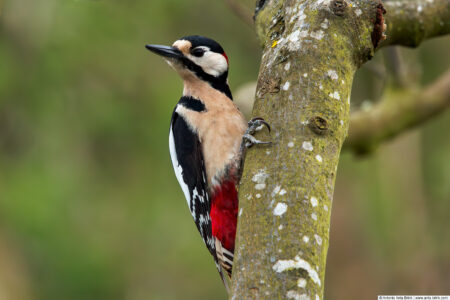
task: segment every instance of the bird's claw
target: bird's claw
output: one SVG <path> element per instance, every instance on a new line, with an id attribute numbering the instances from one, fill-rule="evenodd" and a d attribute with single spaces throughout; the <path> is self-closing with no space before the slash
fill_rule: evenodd
<path id="1" fill-rule="evenodd" d="M 271 128 L 269 124 L 262 118 L 260 117 L 254 117 L 256 118 L 252 118 L 248 123 L 248 128 L 246 132 L 246 133 L 251 134 L 252 134 L 257 131 L 260 126 L 266 126 L 268 130 L 269 134 L 271 132 Z"/>
<path id="2" fill-rule="evenodd" d="M 253 135 L 258 129 L 261 126 L 266 126 L 270 134 L 271 128 L 270 126 L 263 118 L 257 117 L 252 119 L 248 122 L 248 127 L 244 135 L 243 134 L 243 139 L 245 143 L 245 147 L 248 148 L 256 144 L 271 144 L 270 140 L 268 142 L 257 140 Z"/>
<path id="3" fill-rule="evenodd" d="M 262 118 L 258 117 L 252 119 L 248 123 L 248 127 L 246 131 L 243 135 L 241 145 L 239 150 L 241 158 L 240 162 L 240 166 L 238 176 L 238 182 L 240 180 L 242 173 L 245 155 L 246 149 L 256 144 L 263 144 L 268 145 L 273 142 L 267 141 L 262 141 L 258 140 L 252 135 L 258 130 L 260 126 L 266 126 L 270 134 L 271 129 L 269 124 Z"/>
<path id="4" fill-rule="evenodd" d="M 243 138 L 245 141 L 245 147 L 248 148 L 249 148 L 255 144 L 271 144 L 270 140 L 269 142 L 268 140 L 267 142 L 258 140 L 253 136 L 249 134 L 245 134 L 244 133 Z"/>

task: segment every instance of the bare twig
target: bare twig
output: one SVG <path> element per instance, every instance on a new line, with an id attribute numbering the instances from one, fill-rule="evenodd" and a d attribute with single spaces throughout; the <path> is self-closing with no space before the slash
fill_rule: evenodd
<path id="1" fill-rule="evenodd" d="M 399 87 L 404 88 L 409 85 L 406 66 L 405 65 L 402 58 L 399 47 L 388 47 L 384 53 L 386 65 L 392 76 L 393 77 L 394 85 Z"/>
<path id="2" fill-rule="evenodd" d="M 254 23 L 251 10 L 243 6 L 239 1 L 233 0 L 224 0 L 225 2 L 234 13 L 245 23 L 249 26 L 253 28 L 254 27 Z"/>

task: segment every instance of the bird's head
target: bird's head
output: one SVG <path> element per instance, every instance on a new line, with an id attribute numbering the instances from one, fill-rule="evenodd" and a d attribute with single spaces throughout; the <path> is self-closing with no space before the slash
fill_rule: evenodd
<path id="1" fill-rule="evenodd" d="M 205 37 L 195 35 L 181 38 L 174 42 L 172 46 L 152 45 L 146 45 L 147 49 L 163 57 L 179 74 L 183 79 L 187 80 L 194 76 L 200 79 L 210 82 L 226 82 L 228 73 L 228 58 L 220 44 L 213 40 Z"/>

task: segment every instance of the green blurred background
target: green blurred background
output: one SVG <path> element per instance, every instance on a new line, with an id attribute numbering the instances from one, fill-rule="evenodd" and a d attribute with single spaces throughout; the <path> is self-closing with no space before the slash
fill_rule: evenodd
<path id="1" fill-rule="evenodd" d="M 122 1 L 64 0 L 0 0 L 0 300 L 57 299 L 226 299 L 226 294 L 213 263 L 196 230 L 173 172 L 168 153 L 168 130 L 171 112 L 182 91 L 182 85 L 176 74 L 159 58 L 149 53 L 143 46 L 147 43 L 169 44 L 183 35 L 200 34 L 214 38 L 224 46 L 230 59 L 230 83 L 233 91 L 245 83 L 256 79 L 261 51 L 252 30 L 233 14 L 222 1 L 144 0 Z M 371 155 L 364 157 L 343 153 L 336 184 L 326 285 L 326 299 L 373 299 L 378 294 L 450 294 L 450 155 L 450 115 L 448 111 L 418 129 L 409 132 L 384 145 Z M 450 41 L 449 37 L 427 41 L 417 50 L 400 50 L 417 85 L 431 82 L 450 66 L 449 57 Z M 357 74 L 353 89 L 352 106 L 356 108 L 376 100 L 390 80 L 383 54 L 377 52 L 377 57 Z M 244 3 L 252 8 L 253 0 Z"/>

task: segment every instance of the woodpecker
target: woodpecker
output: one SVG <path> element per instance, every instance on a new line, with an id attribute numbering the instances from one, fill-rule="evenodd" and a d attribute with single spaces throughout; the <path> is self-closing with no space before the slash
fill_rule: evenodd
<path id="1" fill-rule="evenodd" d="M 184 85 L 183 94 L 174 109 L 170 123 L 169 140 L 170 154 L 176 177 L 187 201 L 192 216 L 204 242 L 213 257 L 222 280 L 228 289 L 224 273 L 231 279 L 238 212 L 238 200 L 237 185 L 240 179 L 242 160 L 246 148 L 256 144 L 269 144 L 258 140 L 251 135 L 264 124 L 270 132 L 270 126 L 261 118 L 255 118 L 247 123 L 244 117 L 232 100 L 232 95 L 227 81 L 229 63 L 228 58 L 222 47 L 215 40 L 196 35 L 184 37 L 174 42 L 172 46 L 146 45 L 147 49 L 163 57 L 168 63 L 181 77 Z"/>

